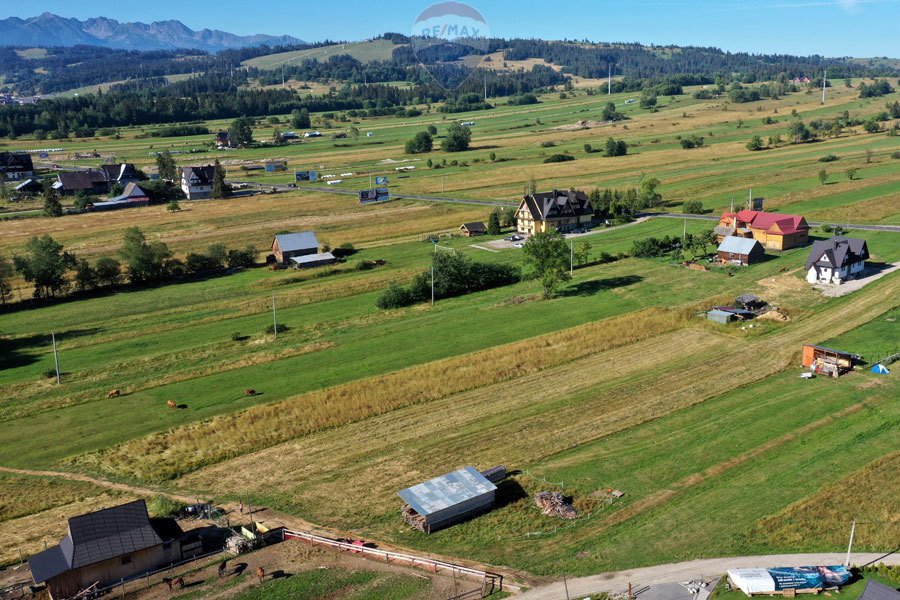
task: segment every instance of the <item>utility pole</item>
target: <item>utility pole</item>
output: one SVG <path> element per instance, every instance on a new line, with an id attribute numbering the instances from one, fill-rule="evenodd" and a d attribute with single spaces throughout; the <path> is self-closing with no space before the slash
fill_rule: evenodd
<path id="1" fill-rule="evenodd" d="M 274 334 L 274 338 L 277 339 L 277 332 L 278 334 L 277 325 L 277 313 L 275 296 L 274 293 L 272 298 L 273 302 L 273 322 Z"/>
<path id="2" fill-rule="evenodd" d="M 852 522 L 851 530 L 848 547 L 845 563 L 845 566 L 850 567 L 850 557 L 855 530 L 856 522 L 855 518 Z"/>
<path id="3" fill-rule="evenodd" d="M 826 87 L 827 77 L 827 69 L 825 69 L 823 73 L 822 97 L 822 103 L 824 106 L 825 102 Z"/>
<path id="4" fill-rule="evenodd" d="M 683 228 L 683 232 L 682 243 L 686 238 L 686 228 L 687 220 L 685 217 L 684 222 Z"/>
<path id="5" fill-rule="evenodd" d="M 55 333 L 51 332 L 53 348 L 56 374 L 57 384 L 61 384 L 60 375 L 58 355 L 57 347 L 55 337 Z"/>
<path id="6" fill-rule="evenodd" d="M 611 65 L 612 64 L 608 65 L 608 95 L 611 95 Z"/>
<path id="7" fill-rule="evenodd" d="M 488 95 L 487 92 L 487 78 L 486 73 L 485 71 L 484 78 L 484 101 L 487 102 Z"/>

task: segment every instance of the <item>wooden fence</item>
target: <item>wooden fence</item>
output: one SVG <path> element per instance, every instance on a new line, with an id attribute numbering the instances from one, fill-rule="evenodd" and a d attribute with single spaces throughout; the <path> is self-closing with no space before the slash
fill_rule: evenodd
<path id="1" fill-rule="evenodd" d="M 282 529 L 282 539 L 298 539 L 314 545 L 320 545 L 339 550 L 353 552 L 375 560 L 391 563 L 391 562 L 424 569 L 434 573 L 449 572 L 454 576 L 463 576 L 480 581 L 482 585 L 480 592 L 481 596 L 473 595 L 477 590 L 463 594 L 460 598 L 467 597 L 484 597 L 503 589 L 503 579 L 501 575 L 425 557 L 417 556 L 380 549 L 366 547 L 337 541 L 311 533 Z"/>

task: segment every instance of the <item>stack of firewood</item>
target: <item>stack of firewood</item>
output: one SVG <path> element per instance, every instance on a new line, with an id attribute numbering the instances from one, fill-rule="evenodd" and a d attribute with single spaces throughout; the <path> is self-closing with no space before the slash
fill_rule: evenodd
<path id="1" fill-rule="evenodd" d="M 405 522 L 414 528 L 422 531 L 426 531 L 426 519 L 420 515 L 409 505 L 404 503 L 401 508 L 401 514 Z"/>
<path id="2" fill-rule="evenodd" d="M 567 502 L 563 494 L 559 492 L 537 492 L 534 497 L 535 502 L 545 515 L 558 517 L 566 519 L 573 519 L 577 517 L 577 513 L 575 509 L 571 504 Z"/>

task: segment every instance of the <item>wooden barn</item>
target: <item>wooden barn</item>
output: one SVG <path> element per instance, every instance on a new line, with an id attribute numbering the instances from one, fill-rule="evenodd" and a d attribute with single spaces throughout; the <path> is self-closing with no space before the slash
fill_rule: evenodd
<path id="1" fill-rule="evenodd" d="M 488 478 L 473 467 L 466 467 L 402 490 L 397 494 L 406 502 L 401 510 L 405 520 L 415 527 L 429 533 L 463 521 L 491 510 L 494 506 L 496 487 Z"/>
<path id="2" fill-rule="evenodd" d="M 471 237 L 485 235 L 487 232 L 487 228 L 483 222 L 473 222 L 469 223 L 465 223 L 459 227 L 463 236 L 467 237 Z"/>
<path id="3" fill-rule="evenodd" d="M 735 236 L 726 236 L 718 247 L 717 254 L 720 261 L 725 264 L 731 264 L 741 266 L 748 266 L 761 261 L 765 254 L 763 247 L 758 241 L 754 239 Z"/>
<path id="4" fill-rule="evenodd" d="M 280 234 L 275 236 L 272 243 L 272 252 L 276 260 L 280 264 L 287 264 L 292 258 L 318 254 L 319 250 L 319 244 L 315 233 L 311 231 L 305 231 L 296 233 Z"/>
<path id="5" fill-rule="evenodd" d="M 94 585 L 102 587 L 152 571 L 182 559 L 179 541 L 181 530 L 172 520 L 150 520 L 145 501 L 142 499 L 121 505 L 74 517 L 68 520 L 68 533 L 59 543 L 29 558 L 29 566 L 35 583 L 46 583 L 51 600 L 69 598 Z"/>
<path id="6" fill-rule="evenodd" d="M 815 345 L 808 344 L 803 346 L 802 357 L 802 366 L 809 368 L 815 372 L 837 377 L 853 369 L 854 357 L 851 353 Z"/>

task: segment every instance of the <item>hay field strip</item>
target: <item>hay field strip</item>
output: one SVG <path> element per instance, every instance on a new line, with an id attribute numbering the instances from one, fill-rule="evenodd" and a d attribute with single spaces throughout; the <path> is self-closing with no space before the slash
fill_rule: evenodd
<path id="1" fill-rule="evenodd" d="M 539 573 L 584 572 L 646 564 L 718 551 L 726 553 L 753 547 L 733 533 L 754 524 L 730 503 L 761 516 L 816 490 L 815 477 L 802 485 L 779 483 L 764 503 L 737 483 L 722 484 L 747 471 L 757 483 L 760 477 L 791 478 L 795 473 L 781 464 L 803 455 L 804 469 L 822 453 L 849 452 L 836 462 L 821 461 L 809 468 L 850 473 L 856 460 L 871 461 L 897 442 L 895 403 L 887 402 L 897 387 L 859 385 L 870 377 L 861 373 L 839 381 L 800 382 L 795 376 L 799 344 L 830 328 L 849 331 L 874 321 L 896 304 L 897 278 L 870 297 L 860 296 L 847 303 L 832 303 L 812 317 L 742 342 L 688 329 L 617 350 L 603 351 L 587 362 L 576 377 L 567 376 L 568 365 L 326 431 L 201 470 L 178 481 L 182 485 L 278 506 L 326 523 L 361 529 L 391 542 L 498 563 Z M 662 498 L 612 525 L 603 512 L 563 533 L 528 539 L 525 533 L 554 529 L 559 523 L 537 517 L 527 499 L 437 535 L 420 536 L 397 525 L 395 490 L 435 472 L 471 463 L 483 468 L 500 462 L 558 482 L 594 509 L 586 495 L 609 486 L 625 489 L 624 509 L 658 493 Z M 707 526 L 690 528 L 684 521 L 685 499 L 704 495 L 703 512 L 688 510 Z M 684 531 L 668 525 L 662 537 L 639 522 L 675 519 Z M 516 481 L 532 492 L 537 484 L 524 476 Z M 678 494 L 665 493 L 678 480 L 686 481 Z M 727 534 L 705 541 L 710 527 Z M 370 499 L 364 505 L 353 500 L 363 493 Z M 781 470 L 767 472 L 773 460 Z M 240 475 L 253 471 L 253 480 Z M 726 508 L 730 518 L 718 516 Z M 691 474 L 706 472 L 699 480 Z"/>

